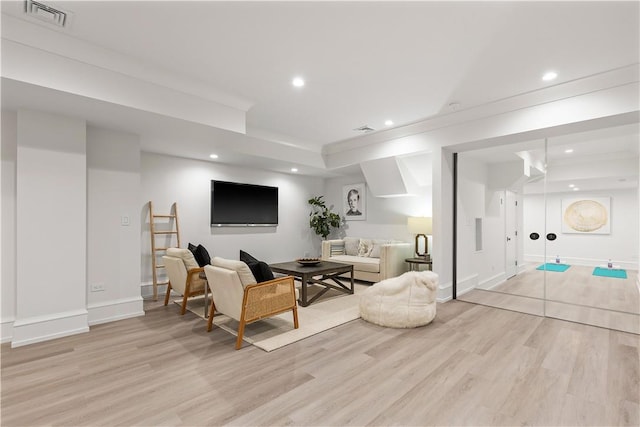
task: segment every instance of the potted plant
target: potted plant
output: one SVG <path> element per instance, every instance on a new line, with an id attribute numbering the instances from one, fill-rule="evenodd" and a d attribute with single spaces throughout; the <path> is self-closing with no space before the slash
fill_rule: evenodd
<path id="1" fill-rule="evenodd" d="M 316 234 L 320 236 L 325 240 L 330 233 L 332 228 L 340 228 L 341 219 L 339 215 L 331 211 L 326 205 L 322 195 L 308 199 L 308 203 L 312 206 L 312 211 L 310 214 L 310 226 Z"/>

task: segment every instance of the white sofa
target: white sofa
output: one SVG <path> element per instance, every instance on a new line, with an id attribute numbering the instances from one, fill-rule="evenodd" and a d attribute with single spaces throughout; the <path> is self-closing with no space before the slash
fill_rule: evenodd
<path id="1" fill-rule="evenodd" d="M 411 257 L 413 252 L 413 246 L 409 243 L 378 239 L 370 239 L 350 237 L 342 239 L 326 240 L 322 242 L 322 260 L 352 264 L 354 268 L 354 278 L 361 281 L 376 282 L 389 278 L 399 276 L 408 270 L 408 265 L 404 259 Z"/>

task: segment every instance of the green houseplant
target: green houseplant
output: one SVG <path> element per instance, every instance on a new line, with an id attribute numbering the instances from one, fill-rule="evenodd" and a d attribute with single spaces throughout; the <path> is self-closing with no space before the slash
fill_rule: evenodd
<path id="1" fill-rule="evenodd" d="M 309 224 L 316 234 L 320 236 L 325 240 L 330 233 L 332 228 L 340 228 L 341 218 L 337 213 L 332 212 L 330 208 L 327 207 L 325 201 L 323 200 L 323 196 L 318 196 L 310 199 L 308 201 L 312 208 Z"/>

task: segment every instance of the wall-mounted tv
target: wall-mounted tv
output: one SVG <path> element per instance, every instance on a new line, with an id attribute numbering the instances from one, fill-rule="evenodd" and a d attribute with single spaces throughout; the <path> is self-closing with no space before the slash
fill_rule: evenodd
<path id="1" fill-rule="evenodd" d="M 278 188 L 258 185 L 212 180 L 211 185 L 211 226 L 278 226 Z"/>

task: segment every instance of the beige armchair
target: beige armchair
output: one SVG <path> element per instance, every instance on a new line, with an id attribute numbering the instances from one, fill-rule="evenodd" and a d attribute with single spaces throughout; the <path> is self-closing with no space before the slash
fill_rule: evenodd
<path id="1" fill-rule="evenodd" d="M 168 248 L 165 255 L 162 258 L 169 280 L 164 303 L 165 307 L 168 304 L 170 296 L 172 290 L 183 296 L 183 301 L 181 307 L 181 315 L 185 314 L 188 298 L 196 295 L 200 295 L 204 293 L 206 286 L 206 280 L 198 276 L 204 269 L 199 267 L 191 251 L 187 249 L 175 248 Z"/>
<path id="2" fill-rule="evenodd" d="M 298 321 L 296 295 L 293 277 L 289 276 L 279 278 L 261 283 L 257 283 L 250 269 L 244 262 L 214 257 L 212 264 L 203 267 L 212 292 L 212 298 L 207 327 L 207 331 L 211 331 L 215 311 L 228 316 L 239 322 L 236 344 L 236 349 L 241 349 L 245 325 L 272 316 L 291 310 L 293 315 L 294 328 L 298 329 Z"/>

